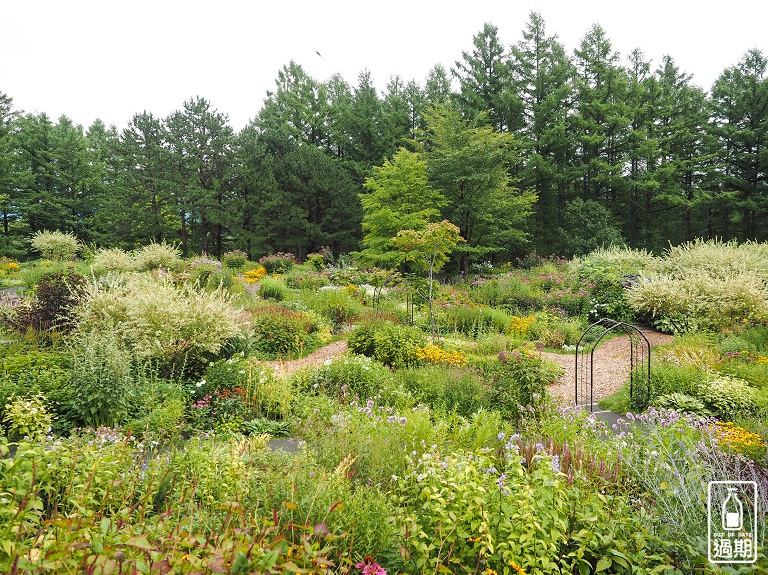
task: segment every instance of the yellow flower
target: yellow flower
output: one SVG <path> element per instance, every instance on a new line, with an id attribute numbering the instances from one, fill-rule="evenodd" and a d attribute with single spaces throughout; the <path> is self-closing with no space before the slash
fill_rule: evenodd
<path id="1" fill-rule="evenodd" d="M 526 575 L 526 574 L 522 567 L 518 566 L 514 561 L 509 561 L 510 568 L 511 566 L 513 570 L 520 575 Z"/>
<path id="2" fill-rule="evenodd" d="M 254 283 L 260 281 L 267 274 L 266 269 L 262 266 L 257 267 L 257 268 L 249 270 L 244 273 L 244 281 L 247 283 Z"/>
<path id="3" fill-rule="evenodd" d="M 466 364 L 466 357 L 460 352 L 449 352 L 434 344 L 430 344 L 425 347 L 416 349 L 416 358 L 422 360 L 428 363 L 434 365 L 444 364 L 456 366 L 460 366 Z"/>
<path id="4" fill-rule="evenodd" d="M 506 330 L 511 333 L 516 333 L 525 334 L 528 330 L 536 318 L 534 316 L 530 316 L 523 318 L 516 316 L 512 316 Z"/>
<path id="5" fill-rule="evenodd" d="M 724 450 L 742 454 L 752 458 L 756 459 L 764 454 L 767 446 L 763 441 L 761 436 L 745 429 L 732 422 L 716 422 L 711 429 L 717 440 L 720 447 Z"/>

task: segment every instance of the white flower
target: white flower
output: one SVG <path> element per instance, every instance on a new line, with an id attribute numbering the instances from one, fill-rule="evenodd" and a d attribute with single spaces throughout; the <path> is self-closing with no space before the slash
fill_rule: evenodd
<path id="1" fill-rule="evenodd" d="M 326 366 L 328 366 L 332 364 L 332 360 L 331 359 L 327 359 L 323 361 L 323 365 Z"/>
<path id="2" fill-rule="evenodd" d="M 196 387 L 202 387 L 206 382 L 206 380 L 204 379 L 196 383 Z"/>

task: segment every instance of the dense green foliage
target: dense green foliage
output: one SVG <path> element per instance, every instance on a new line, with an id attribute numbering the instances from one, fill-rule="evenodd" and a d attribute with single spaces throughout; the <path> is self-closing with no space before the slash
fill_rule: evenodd
<path id="1" fill-rule="evenodd" d="M 394 76 L 379 94 L 368 71 L 351 83 L 337 75 L 323 81 L 310 77 L 296 61 L 279 70 L 274 87 L 248 127 L 235 133 L 225 115 L 204 98 L 192 98 L 164 119 L 145 112 L 136 114 L 125 127 L 108 127 L 98 120 L 85 131 L 64 116 L 58 119 L 14 109 L 12 95 L 0 94 L 0 255 L 26 259 L 31 253 L 30 236 L 56 230 L 73 235 L 90 246 L 132 248 L 152 242 L 179 244 L 183 255 L 204 252 L 218 257 L 238 249 L 253 258 L 288 250 L 300 260 L 326 246 L 335 254 L 363 249 L 373 262 L 390 263 L 388 239 L 417 220 L 450 220 L 466 240 L 454 253 L 449 270 L 488 260 L 498 264 L 528 253 L 574 255 L 611 243 L 658 251 L 699 237 L 762 241 L 768 238 L 766 211 L 768 100 L 767 60 L 758 50 L 748 51 L 705 92 L 667 55 L 654 70 L 640 49 L 620 59 L 605 30 L 595 23 L 571 55 L 547 29 L 540 15 L 532 12 L 517 41 L 507 45 L 493 25 L 487 23 L 449 71 L 436 65 L 422 84 Z"/>
<path id="2" fill-rule="evenodd" d="M 0 530 L 0 569 L 4 572 L 279 572 L 387 572 L 582 573 L 689 572 L 706 569 L 706 501 L 701 480 L 728 478 L 758 482 L 762 509 L 765 505 L 768 392 L 768 330 L 758 316 L 726 318 L 718 332 L 682 335 L 653 354 L 652 382 L 640 381 L 626 409 L 642 410 L 648 396 L 652 405 L 715 415 L 721 421 L 705 421 L 653 409 L 637 416 L 641 424 L 611 431 L 580 408 L 557 403 L 562 372 L 549 353 L 570 351 L 595 309 L 631 320 L 638 277 L 680 276 L 707 263 L 714 271 L 746 265 L 762 278 L 762 244 L 701 243 L 672 249 L 659 258 L 638 250 L 605 248 L 573 261 L 528 257 L 522 267 L 482 265 L 451 283 L 434 282 L 431 293 L 411 275 L 361 267 L 361 263 L 320 252 L 306 265 L 280 253 L 261 260 L 272 272 L 240 255 L 183 257 L 162 240 L 134 250 L 85 250 L 90 262 L 2 261 L 2 284 L 23 288 L 0 301 Z M 23 321 L 34 310 L 53 321 Z M 758 516 L 759 538 L 765 540 L 765 516 Z M 316 357 L 303 356 L 332 340 Z M 690 297 L 709 298 L 705 290 Z"/>

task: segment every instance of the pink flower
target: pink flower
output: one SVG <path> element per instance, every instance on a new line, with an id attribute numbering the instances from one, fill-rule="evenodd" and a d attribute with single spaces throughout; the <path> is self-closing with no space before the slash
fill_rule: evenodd
<path id="1" fill-rule="evenodd" d="M 386 570 L 379 564 L 375 562 L 371 556 L 367 555 L 364 560 L 356 564 L 355 567 L 362 570 L 362 575 L 387 575 Z"/>

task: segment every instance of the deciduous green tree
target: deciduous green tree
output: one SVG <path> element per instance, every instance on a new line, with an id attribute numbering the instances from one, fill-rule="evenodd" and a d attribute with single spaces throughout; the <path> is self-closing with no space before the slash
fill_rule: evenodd
<path id="1" fill-rule="evenodd" d="M 466 270 L 470 259 L 507 255 L 523 246 L 529 234 L 527 221 L 536 198 L 535 193 L 515 187 L 511 174 L 518 168 L 519 152 L 515 138 L 511 135 L 497 132 L 487 125 L 475 126 L 463 118 L 456 109 L 448 107 L 433 108 L 426 114 L 427 126 L 425 137 L 430 185 L 444 196 L 447 202 L 442 211 L 443 217 L 459 227 L 460 235 L 467 241 L 455 250 L 461 254 L 460 265 L 462 271 Z"/>
<path id="2" fill-rule="evenodd" d="M 448 256 L 458 243 L 463 240 L 459 234 L 459 228 L 446 220 L 439 222 L 429 222 L 421 230 L 407 229 L 401 230 L 392 240 L 393 246 L 404 254 L 405 260 L 413 263 L 418 271 L 427 272 L 428 276 L 428 303 L 430 327 L 433 337 L 437 335 L 433 311 L 433 292 L 434 274 L 439 271 L 448 260 Z"/>
<path id="3" fill-rule="evenodd" d="M 431 187 L 428 181 L 426 158 L 421 154 L 401 148 L 391 160 L 385 160 L 382 166 L 374 167 L 373 174 L 365 181 L 365 187 L 369 192 L 361 195 L 363 213 L 362 224 L 364 248 L 360 255 L 367 264 L 383 267 L 394 267 L 402 261 L 404 255 L 392 245 L 391 239 L 401 230 L 422 230 L 430 221 L 439 217 L 441 207 L 445 206 L 445 199 L 441 193 Z"/>

